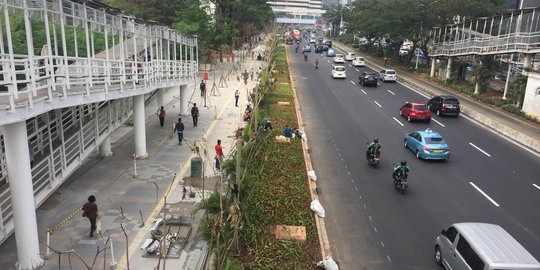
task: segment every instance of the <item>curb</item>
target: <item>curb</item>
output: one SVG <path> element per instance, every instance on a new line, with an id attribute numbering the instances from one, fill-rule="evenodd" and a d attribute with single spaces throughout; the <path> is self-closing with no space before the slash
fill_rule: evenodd
<path id="1" fill-rule="evenodd" d="M 540 155 L 540 140 L 530 136 L 518 130 L 512 128 L 498 121 L 484 115 L 479 111 L 473 109 L 468 106 L 462 106 L 461 107 L 463 115 L 464 114 L 475 123 L 497 134 L 510 141 L 523 147 L 537 155 Z M 438 91 L 429 89 L 417 83 L 410 78 L 404 77 L 400 77 L 398 82 L 400 82 L 408 87 L 412 88 L 427 95 L 431 95 L 432 96 L 440 94 L 445 94 Z M 334 45 L 342 50 L 349 50 L 361 53 L 365 56 L 365 53 L 349 47 L 334 40 Z M 379 63 L 374 61 L 376 57 L 368 55 L 371 63 L 368 66 L 372 68 L 380 69 L 385 68 Z M 452 94 L 471 102 L 484 106 L 488 110 L 492 108 L 481 103 L 479 103 L 467 97 L 452 91 Z M 432 82 L 416 78 L 428 84 Z M 434 85 L 434 87 L 440 87 L 442 86 Z M 515 119 L 520 121 L 522 119 Z"/>
<path id="2" fill-rule="evenodd" d="M 325 226 L 324 218 L 320 218 L 318 215 L 313 212 L 318 234 L 321 252 L 322 259 L 326 258 L 327 256 L 331 256 L 331 251 L 329 242 Z M 293 93 L 295 109 L 299 128 L 300 127 L 304 127 L 304 125 L 299 107 L 295 85 L 292 77 L 292 73 L 288 63 L 289 78 L 291 86 Z M 302 140 L 302 146 L 303 152 L 306 168 L 306 172 L 313 170 L 313 168 L 309 152 L 309 147 L 307 141 Z M 316 191 L 317 186 L 316 182 L 307 177 L 307 179 L 310 191 L 311 200 L 320 199 Z M 285 49 L 285 53 L 287 60 L 287 64 L 289 61 L 289 53 Z"/>

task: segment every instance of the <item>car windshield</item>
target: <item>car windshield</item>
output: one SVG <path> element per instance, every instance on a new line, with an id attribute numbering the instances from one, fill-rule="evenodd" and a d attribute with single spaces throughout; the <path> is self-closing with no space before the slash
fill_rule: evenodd
<path id="1" fill-rule="evenodd" d="M 447 104 L 451 104 L 458 105 L 459 103 L 460 102 L 456 99 L 447 99 L 443 101 L 445 102 L 443 103 Z"/>
<path id="2" fill-rule="evenodd" d="M 343 67 L 335 67 L 335 70 L 338 71 L 345 71 L 345 68 Z"/>
<path id="3" fill-rule="evenodd" d="M 445 142 L 443 138 L 441 137 L 426 137 L 425 140 L 427 144 L 445 144 Z"/>
<path id="4" fill-rule="evenodd" d="M 416 110 L 428 110 L 428 107 L 425 105 L 415 105 L 414 108 Z"/>
<path id="5" fill-rule="evenodd" d="M 396 72 L 392 70 L 389 70 L 387 71 L 386 72 L 387 75 L 392 75 L 396 74 Z"/>

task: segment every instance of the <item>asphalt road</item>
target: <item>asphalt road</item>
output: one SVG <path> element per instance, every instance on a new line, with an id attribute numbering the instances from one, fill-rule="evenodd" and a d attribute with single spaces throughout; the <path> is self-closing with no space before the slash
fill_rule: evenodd
<path id="1" fill-rule="evenodd" d="M 431 123 L 410 123 L 399 116 L 399 108 L 407 101 L 427 102 L 428 98 L 398 83 L 379 83 L 378 87 L 362 87 L 358 85 L 358 74 L 369 67 L 354 68 L 347 63 L 347 80 L 332 79 L 330 75 L 332 59 L 310 52 L 308 61 L 304 61 L 301 53 L 294 53 L 294 46 L 287 46 L 289 60 L 300 103 L 313 164 L 318 177 L 318 189 L 326 214 L 325 222 L 334 258 L 343 269 L 440 269 L 434 260 L 434 240 L 442 229 L 455 222 L 487 222 L 502 225 L 540 261 L 540 158 L 462 116 L 455 118 L 433 116 Z M 431 161 L 417 160 L 412 152 L 404 147 L 403 138 L 406 133 L 429 128 L 442 135 L 452 149 L 449 161 Z M 391 178 L 392 164 L 406 159 L 411 167 L 408 192 L 402 196 L 394 189 Z M 382 144 L 380 165 L 377 169 L 370 167 L 365 158 L 365 150 L 368 142 L 377 136 Z M 319 70 L 314 69 L 315 57 L 320 61 Z"/>

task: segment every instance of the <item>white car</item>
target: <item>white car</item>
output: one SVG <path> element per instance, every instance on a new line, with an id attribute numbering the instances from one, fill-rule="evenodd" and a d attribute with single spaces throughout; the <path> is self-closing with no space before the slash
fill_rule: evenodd
<path id="1" fill-rule="evenodd" d="M 390 81 L 396 82 L 397 80 L 397 74 L 395 70 L 391 69 L 384 69 L 380 71 L 380 75 L 379 77 L 383 82 Z"/>
<path id="2" fill-rule="evenodd" d="M 347 61 L 351 61 L 354 60 L 355 56 L 356 55 L 352 52 L 348 52 L 345 56 L 345 60 Z"/>
<path id="3" fill-rule="evenodd" d="M 356 67 L 361 66 L 365 66 L 365 61 L 363 57 L 360 57 L 359 56 L 355 57 L 352 61 L 352 65 Z"/>
<path id="4" fill-rule="evenodd" d="M 341 78 L 345 79 L 346 77 L 346 68 L 343 66 L 333 66 L 331 73 L 332 78 Z"/>
<path id="5" fill-rule="evenodd" d="M 345 63 L 344 57 L 343 54 L 336 54 L 333 60 L 335 64 L 336 63 Z"/>
<path id="6" fill-rule="evenodd" d="M 400 56 L 403 56 L 408 54 L 409 52 L 409 50 L 405 48 L 401 47 L 403 48 L 400 48 L 399 53 Z"/>

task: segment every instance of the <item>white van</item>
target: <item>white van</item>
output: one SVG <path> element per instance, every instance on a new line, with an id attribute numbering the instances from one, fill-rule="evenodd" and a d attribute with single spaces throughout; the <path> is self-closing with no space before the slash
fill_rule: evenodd
<path id="1" fill-rule="evenodd" d="M 437 238 L 435 244 L 435 259 L 438 264 L 450 270 L 510 270 L 540 270 L 540 263 L 515 239 L 499 225 L 483 223 L 457 223 L 452 225 L 441 233 Z"/>

